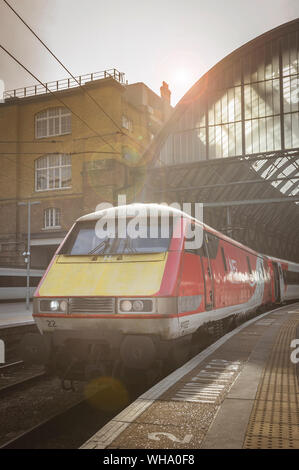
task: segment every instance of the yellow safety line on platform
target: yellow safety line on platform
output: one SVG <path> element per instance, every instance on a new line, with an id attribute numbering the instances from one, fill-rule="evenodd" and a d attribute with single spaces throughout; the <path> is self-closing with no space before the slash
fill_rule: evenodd
<path id="1" fill-rule="evenodd" d="M 288 321 L 282 325 L 273 347 L 265 368 L 262 379 L 259 385 L 244 441 L 243 447 L 253 449 L 259 448 L 263 449 L 268 448 L 292 448 L 299 449 L 299 391 L 298 382 L 296 374 L 296 366 L 291 360 L 291 354 L 293 350 L 291 347 L 292 340 L 296 338 L 296 328 L 299 324 L 298 314 L 294 313 Z"/>

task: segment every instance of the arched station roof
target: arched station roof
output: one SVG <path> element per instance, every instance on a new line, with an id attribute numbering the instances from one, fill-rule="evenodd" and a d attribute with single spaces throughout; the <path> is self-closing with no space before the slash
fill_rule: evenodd
<path id="1" fill-rule="evenodd" d="M 207 223 L 258 250 L 276 256 L 298 260 L 299 203 L 299 18 L 280 26 L 256 38 L 231 53 L 200 78 L 178 103 L 171 117 L 154 141 L 145 156 L 149 164 L 145 200 L 152 201 L 203 202 L 205 206 L 204 216 Z"/>

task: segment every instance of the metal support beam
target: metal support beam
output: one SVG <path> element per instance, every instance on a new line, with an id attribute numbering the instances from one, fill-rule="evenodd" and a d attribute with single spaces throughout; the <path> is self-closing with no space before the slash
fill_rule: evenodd
<path id="1" fill-rule="evenodd" d="M 264 199 L 240 200 L 238 201 L 229 201 L 219 202 L 203 203 L 204 208 L 205 207 L 217 207 L 238 206 L 242 205 L 261 204 L 283 203 L 286 203 L 299 201 L 299 197 L 293 196 L 295 197 Z"/>
<path id="2" fill-rule="evenodd" d="M 167 191 L 168 192 L 186 191 L 197 190 L 212 189 L 230 186 L 244 185 L 251 184 L 267 184 L 274 181 L 281 181 L 286 182 L 288 181 L 299 180 L 299 177 L 288 178 L 287 176 L 283 178 L 260 179 L 248 180 L 242 180 L 224 183 L 221 183 L 206 185 L 182 187 L 174 187 L 176 188 L 168 187 L 164 190 L 158 189 L 160 190 L 153 189 L 154 193 L 159 193 Z"/>
<path id="3" fill-rule="evenodd" d="M 217 165 L 224 163 L 227 165 L 236 163 L 237 162 L 247 162 L 249 163 L 265 159 L 270 160 L 284 157 L 289 158 L 298 158 L 299 154 L 299 148 L 295 148 L 293 149 L 288 149 L 277 151 L 261 152 L 254 154 L 239 155 L 225 158 L 221 157 L 209 160 L 201 160 L 196 162 L 172 165 L 165 165 L 162 167 L 149 166 L 148 169 L 150 172 L 164 169 L 168 171 L 172 169 L 186 168 L 187 165 L 189 169 L 196 167 L 210 166 Z"/>

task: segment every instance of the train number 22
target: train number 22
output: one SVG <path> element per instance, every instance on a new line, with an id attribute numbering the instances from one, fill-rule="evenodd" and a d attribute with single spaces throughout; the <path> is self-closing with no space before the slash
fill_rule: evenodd
<path id="1" fill-rule="evenodd" d="M 48 327 L 53 328 L 55 328 L 57 326 L 55 321 L 53 320 L 47 320 L 48 326 Z"/>

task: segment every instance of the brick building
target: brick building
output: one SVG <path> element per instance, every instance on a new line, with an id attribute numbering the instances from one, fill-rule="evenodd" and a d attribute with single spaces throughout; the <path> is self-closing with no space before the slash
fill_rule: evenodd
<path id="1" fill-rule="evenodd" d="M 161 97 L 157 95 L 143 83 L 127 84 L 124 80 L 124 74 L 111 70 L 78 77 L 81 87 L 72 79 L 48 83 L 47 87 L 54 95 L 39 85 L 5 92 L 5 102 L 0 105 L 0 150 L 1 162 L 0 185 L 0 266 L 25 266 L 22 254 L 26 245 L 27 235 L 27 206 L 18 205 L 20 201 L 35 201 L 40 203 L 31 206 L 31 266 L 43 268 L 47 265 L 53 253 L 76 218 L 94 210 L 99 203 L 105 201 L 116 203 L 118 194 L 126 194 L 129 202 L 143 186 L 144 165 L 142 154 L 171 113 L 170 98 L 167 83 L 161 87 Z M 100 105 L 96 105 L 90 96 Z"/>

